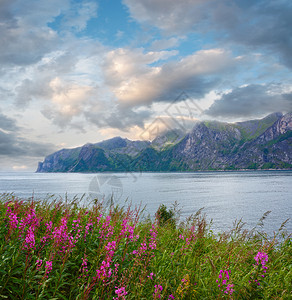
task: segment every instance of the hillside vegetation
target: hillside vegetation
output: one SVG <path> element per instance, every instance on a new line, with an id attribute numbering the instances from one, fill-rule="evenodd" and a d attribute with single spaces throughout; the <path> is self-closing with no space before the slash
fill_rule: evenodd
<path id="1" fill-rule="evenodd" d="M 160 134 L 152 141 L 132 141 L 118 137 L 95 144 L 87 144 L 81 147 L 73 149 L 63 149 L 46 157 L 44 161 L 39 163 L 37 172 L 139 172 L 143 171 L 160 172 L 217 170 L 262 169 L 292 169 L 292 114 L 274 113 L 262 119 L 235 123 L 226 123 L 211 121 L 197 122 L 191 131 L 187 132 L 173 129 Z"/>

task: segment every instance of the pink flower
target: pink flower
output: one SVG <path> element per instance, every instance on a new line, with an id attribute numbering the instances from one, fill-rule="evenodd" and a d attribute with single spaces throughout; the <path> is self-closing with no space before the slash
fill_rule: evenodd
<path id="1" fill-rule="evenodd" d="M 254 258 L 257 263 L 257 265 L 260 265 L 261 264 L 263 269 L 265 270 L 267 269 L 266 264 L 268 261 L 268 255 L 266 253 L 262 252 L 258 252 L 256 256 Z"/>
<path id="2" fill-rule="evenodd" d="M 9 218 L 9 223 L 11 228 L 16 229 L 17 227 L 18 222 L 17 218 L 18 218 L 16 214 L 12 213 L 10 213 Z"/>
<path id="3" fill-rule="evenodd" d="M 121 288 L 115 287 L 116 288 L 115 293 L 116 295 L 117 293 L 118 298 L 114 298 L 116 299 L 119 299 L 121 296 L 124 300 L 125 298 L 125 297 L 128 293 L 126 291 L 125 287 L 119 287 Z"/>
<path id="4" fill-rule="evenodd" d="M 34 229 L 31 227 L 30 226 L 27 232 L 27 236 L 26 234 L 24 248 L 31 249 L 33 249 L 35 246 L 35 244 Z"/>
<path id="5" fill-rule="evenodd" d="M 161 296 L 160 294 L 163 290 L 163 287 L 160 285 L 155 285 L 155 290 L 153 294 L 154 299 L 156 297 L 158 297 L 160 300 Z"/>
<path id="6" fill-rule="evenodd" d="M 180 234 L 179 236 L 179 240 L 180 239 L 184 240 L 184 236 Z"/>
<path id="7" fill-rule="evenodd" d="M 52 261 L 47 261 L 45 267 L 46 270 L 45 273 L 47 276 L 52 270 Z"/>
<path id="8" fill-rule="evenodd" d="M 255 268 L 259 268 L 263 273 L 267 273 L 266 272 L 268 268 L 266 265 L 266 264 L 268 261 L 268 254 L 264 253 L 266 252 L 260 252 L 260 250 L 254 258 L 256 262 L 256 265 L 254 265 Z M 255 282 L 259 287 L 260 283 L 257 279 L 254 279 Z M 264 274 L 261 274 L 255 273 L 262 277 L 266 277 L 265 276 Z M 257 278 L 260 279 L 260 277 Z"/>
<path id="9" fill-rule="evenodd" d="M 218 287 L 223 289 L 220 290 L 225 294 L 227 294 L 232 295 L 232 294 L 234 290 L 232 289 L 233 285 L 234 284 L 228 284 L 229 278 L 230 280 L 229 274 L 232 271 L 228 270 L 220 270 L 219 273 L 218 278 L 220 278 L 216 280 L 216 283 L 218 283 Z M 223 291 L 224 286 L 226 286 L 226 287 L 225 291 Z"/>
<path id="10" fill-rule="evenodd" d="M 88 272 L 88 270 L 87 263 L 88 261 L 85 254 L 85 258 L 82 258 L 82 262 L 81 267 L 79 270 L 80 273 L 81 271 L 83 275 L 79 277 L 85 277 L 85 276 L 84 274 Z"/>
<path id="11" fill-rule="evenodd" d="M 36 262 L 36 267 L 38 271 L 41 267 L 42 265 L 42 259 L 38 259 Z"/>

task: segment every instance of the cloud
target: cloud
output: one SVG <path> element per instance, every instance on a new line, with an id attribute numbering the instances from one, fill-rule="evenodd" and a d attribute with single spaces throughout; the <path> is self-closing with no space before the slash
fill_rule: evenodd
<path id="1" fill-rule="evenodd" d="M 164 33 L 170 36 L 177 35 L 183 35 L 194 32 L 204 35 L 211 33 L 213 38 L 223 45 L 248 47 L 250 49 L 258 50 L 275 55 L 279 55 L 280 62 L 292 69 L 292 60 L 291 56 L 292 48 L 292 4 L 290 0 L 275 1 L 271 0 L 264 1 L 228 0 L 183 0 L 179 1 L 173 0 L 124 0 L 124 3 L 128 6 L 131 16 L 140 23 L 157 27 Z"/>
<path id="2" fill-rule="evenodd" d="M 63 128 L 67 126 L 73 118 L 82 114 L 85 109 L 86 104 L 93 91 L 93 87 L 84 85 L 79 85 L 74 82 L 66 82 L 57 77 L 50 81 L 49 86 L 51 90 L 51 95 L 50 104 L 45 107 L 42 111 L 43 115 L 49 119 L 53 120 L 54 123 Z"/>
<path id="3" fill-rule="evenodd" d="M 0 63 L 2 66 L 9 65 L 28 65 L 38 61 L 47 53 L 53 50 L 58 40 L 58 38 L 55 32 L 47 26 L 47 22 L 52 21 L 60 12 L 60 8 L 62 8 L 65 1 L 55 1 L 48 5 L 48 1 L 42 0 L 35 2 L 29 1 L 13 1 L 0 1 L 0 11 L 2 12 L 0 15 Z M 58 5 L 54 6 L 54 2 L 58 2 Z"/>
<path id="4" fill-rule="evenodd" d="M 124 0 L 124 2 L 128 7 L 132 17 L 139 22 L 154 25 L 170 35 L 183 34 L 193 29 L 194 25 L 203 18 L 201 9 L 206 7 L 206 3 L 212 3 L 212 0 L 183 0 L 179 1 L 173 0 Z"/>
<path id="5" fill-rule="evenodd" d="M 43 116 L 60 129 L 84 131 L 87 127 L 103 129 L 115 128 L 128 131 L 132 128 L 143 128 L 154 116 L 156 112 L 150 111 L 155 103 L 166 104 L 172 101 L 183 91 L 196 99 L 203 99 L 211 91 L 230 88 L 230 84 L 245 83 L 245 70 L 251 74 L 250 61 L 246 64 L 232 54 L 230 45 L 243 45 L 253 49 L 265 47 L 266 51 L 278 51 L 282 60 L 288 62 L 290 35 L 286 36 L 289 29 L 289 9 L 284 13 L 285 1 L 272 2 L 268 1 L 265 7 L 262 1 L 198 0 L 184 0 L 180 1 L 168 0 L 124 0 L 131 15 L 141 23 L 156 26 L 161 30 L 163 39 L 153 40 L 153 36 L 139 48 L 131 46 L 122 48 L 110 48 L 101 44 L 97 39 L 85 35 L 90 33 L 86 31 L 89 20 L 98 17 L 99 7 L 96 1 L 44 0 L 35 1 L 3 0 L 0 4 L 0 46 L 1 102 L 8 108 L 8 102 L 12 102 L 20 113 L 26 109 L 32 108 L 42 112 Z M 183 46 L 179 47 L 182 40 L 189 42 L 187 34 L 191 32 L 206 34 L 210 33 L 221 43 L 213 45 L 213 39 L 208 39 L 209 47 L 182 57 L 178 50 L 169 50 L 177 47 L 184 52 Z M 7 117 L 0 115 L 0 128 L 2 125 L 2 138 L 9 139 L 16 150 L 20 139 L 15 135 L 7 135 L 7 129 L 17 125 Z M 112 30 L 118 34 L 114 39 L 128 34 L 127 27 Z M 283 93 L 281 102 L 286 103 L 288 98 Z M 239 66 L 241 74 L 236 76 Z M 144 27 L 138 29 L 141 34 Z M 135 40 L 131 45 L 137 44 Z"/>
<path id="6" fill-rule="evenodd" d="M 61 77 L 52 77 L 58 73 L 53 70 L 47 72 L 46 63 L 39 68 L 35 80 L 25 81 L 17 90 L 21 100 L 28 102 L 35 98 L 43 100 L 42 114 L 60 128 L 77 128 L 75 121 L 79 118 L 78 128 L 82 130 L 82 122 L 89 122 L 100 128 L 118 128 L 125 131 L 134 126 L 143 127 L 153 114 L 149 108 L 154 102 L 171 102 L 182 91 L 186 91 L 194 97 L 200 98 L 209 92 L 218 83 L 223 72 L 231 72 L 238 62 L 231 57 L 229 52 L 219 49 L 201 50 L 176 62 L 167 60 L 175 55 L 177 51 L 151 51 L 145 52 L 141 49 L 121 48 L 107 52 L 100 52 L 104 59 L 97 63 L 92 74 L 101 71 L 103 84 L 99 86 L 88 77 L 84 84 L 75 78 L 67 78 L 65 74 Z M 74 73 L 79 65 L 87 65 L 81 56 L 75 66 Z M 89 60 L 90 64 L 97 59 L 93 57 Z M 50 76 L 43 75 L 48 73 Z M 140 107 L 145 109 L 136 109 Z"/>
<path id="7" fill-rule="evenodd" d="M 22 128 L 17 125 L 16 120 L 8 117 L 0 112 L 0 156 L 15 157 L 19 156 L 36 157 L 42 157 L 47 154 L 51 153 L 55 148 L 52 144 L 32 141 L 26 138 L 21 137 Z"/>
<path id="8" fill-rule="evenodd" d="M 137 126 L 143 129 L 145 121 L 149 119 L 153 113 L 149 110 L 144 109 L 146 110 L 135 111 L 129 108 L 119 108 L 114 112 L 112 112 L 109 116 L 105 118 L 105 122 L 109 127 L 122 129 L 127 130 L 131 127 L 133 126 Z"/>
<path id="9" fill-rule="evenodd" d="M 19 0 L 5 0 L 0 2 L 0 63 L 2 66 L 14 66 L 12 65 L 25 66 L 39 62 L 45 55 L 62 48 L 68 42 L 68 38 L 72 37 L 72 30 L 78 32 L 85 29 L 88 21 L 95 17 L 97 13 L 97 4 L 93 1 L 72 4 L 70 0 L 40 0 L 36 1 L 30 0 L 23 1 Z M 63 32 L 61 34 L 52 28 L 58 16 L 62 25 L 58 25 L 58 29 Z"/>
<path id="10" fill-rule="evenodd" d="M 178 47 L 181 39 L 174 37 L 172 37 L 168 39 L 161 39 L 153 41 L 152 46 L 151 44 L 151 48 L 154 52 L 155 51 L 163 50 L 171 48 Z"/>
<path id="11" fill-rule="evenodd" d="M 19 128 L 16 124 L 15 120 L 12 119 L 1 113 L 0 114 L 0 130 L 2 130 L 10 132 L 18 130 Z"/>
<path id="12" fill-rule="evenodd" d="M 57 38 L 55 34 L 52 30 L 36 29 L 31 31 L 23 26 L 19 25 L 16 27 L 9 28 L 6 23 L 0 23 L 0 62 L 2 66 L 7 65 L 26 65 L 34 63 L 38 61 L 43 57 L 45 53 L 52 51 Z"/>
<path id="13" fill-rule="evenodd" d="M 9 133 L 3 132 L 0 128 L 0 170 L 10 170 L 12 165 L 17 166 L 21 166 L 25 165 L 32 170 L 36 170 L 36 162 L 42 160 L 44 156 L 48 155 L 56 151 L 57 147 L 51 143 L 47 143 L 37 142 L 26 139 L 20 137 L 16 134 L 11 132 Z"/>
<path id="14" fill-rule="evenodd" d="M 84 116 L 87 121 L 96 126 L 101 130 L 103 128 L 112 128 L 121 130 L 127 132 L 131 127 L 136 126 L 143 128 L 145 122 L 150 118 L 153 113 L 150 109 L 143 108 L 141 109 L 136 109 L 134 108 L 121 106 L 117 101 L 110 93 L 107 98 L 103 96 L 107 94 L 101 90 L 96 90 L 96 97 L 92 97 L 88 105 L 87 109 L 84 110 Z M 101 95 L 98 95 L 100 91 Z"/>
<path id="15" fill-rule="evenodd" d="M 47 78 L 44 80 L 40 78 L 38 80 L 34 81 L 28 78 L 23 80 L 21 84 L 15 89 L 16 96 L 15 97 L 15 103 L 18 108 L 26 108 L 32 100 L 36 99 L 40 100 L 51 96 L 52 93 L 46 81 L 48 79 Z"/>
<path id="16" fill-rule="evenodd" d="M 290 92 L 281 91 L 281 85 L 270 84 L 266 85 L 253 84 L 242 87 L 236 88 L 228 93 L 222 95 L 222 97 L 214 102 L 209 109 L 203 112 L 207 115 L 218 118 L 222 117 L 233 118 L 246 118 L 262 116 L 278 111 L 281 112 L 287 112 L 292 111 L 292 93 Z"/>
<path id="17" fill-rule="evenodd" d="M 149 105 L 154 102 L 165 101 L 170 101 L 183 91 L 190 93 L 193 97 L 200 98 L 210 91 L 219 81 L 223 73 L 229 71 L 230 73 L 237 63 L 231 56 L 229 52 L 222 49 L 215 49 L 203 50 L 196 52 L 177 61 L 169 61 L 156 66 L 150 65 L 160 59 L 171 55 L 174 51 L 165 51 L 144 53 L 139 49 L 119 49 L 110 52 L 106 58 L 103 66 L 105 75 L 105 84 L 108 85 L 121 105 L 128 107 L 133 106 Z"/>
<path id="18" fill-rule="evenodd" d="M 92 1 L 90 2 L 76 3 L 73 5 L 71 7 L 65 14 L 61 23 L 61 27 L 63 30 L 69 28 L 73 29 L 78 32 L 82 31 L 86 29 L 87 23 L 90 19 L 97 17 L 97 13 L 98 7 L 97 3 Z"/>
<path id="19" fill-rule="evenodd" d="M 55 146 L 49 143 L 44 143 L 32 141 L 19 137 L 15 132 L 11 132 L 7 133 L 1 130 L 0 131 L 0 156 L 9 157 L 16 157 L 20 156 L 27 157 L 42 157 L 49 154 L 56 150 Z"/>

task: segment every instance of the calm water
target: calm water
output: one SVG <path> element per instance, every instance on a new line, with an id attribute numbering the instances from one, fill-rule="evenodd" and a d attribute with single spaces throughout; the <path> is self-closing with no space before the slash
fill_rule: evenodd
<path id="1" fill-rule="evenodd" d="M 67 192 L 69 199 L 76 195 L 80 196 L 85 193 L 89 200 L 98 197 L 107 200 L 112 194 L 119 204 L 123 204 L 126 198 L 135 205 L 141 203 L 146 206 L 146 212 L 153 216 L 159 205 L 163 203 L 169 206 L 176 201 L 180 204 L 182 216 L 186 217 L 203 207 L 208 219 L 213 219 L 213 227 L 216 231 L 232 227 L 233 220 L 242 218 L 247 223 L 246 228 L 251 228 L 257 224 L 261 216 L 268 210 L 272 211 L 266 220 L 264 228 L 266 232 L 271 233 L 279 228 L 282 222 L 292 216 L 292 171 L 257 171 L 253 172 L 214 172 L 192 173 L 141 173 L 125 174 L 121 173 L 109 174 L 49 173 L 0 173 L 0 193 L 14 192 L 17 197 L 24 198 L 33 196 L 37 198 L 45 198 L 49 193 L 64 197 Z M 291 234 L 292 231 L 292 219 L 286 227 Z"/>

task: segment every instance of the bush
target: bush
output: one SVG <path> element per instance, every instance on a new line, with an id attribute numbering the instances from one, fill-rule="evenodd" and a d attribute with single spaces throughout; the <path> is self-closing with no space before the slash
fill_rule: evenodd
<path id="1" fill-rule="evenodd" d="M 156 218 L 158 222 L 158 225 L 161 226 L 169 225 L 173 227 L 175 227 L 176 224 L 175 219 L 175 213 L 173 209 L 167 209 L 167 207 L 163 204 L 161 204 L 158 209 L 156 213 Z"/>

